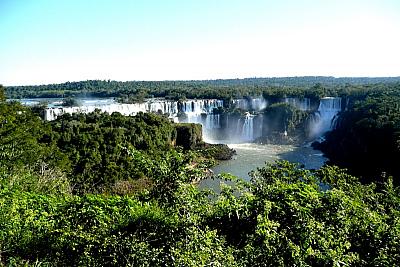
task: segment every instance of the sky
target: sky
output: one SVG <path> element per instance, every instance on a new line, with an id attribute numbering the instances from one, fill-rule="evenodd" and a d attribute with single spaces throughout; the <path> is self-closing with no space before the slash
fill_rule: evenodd
<path id="1" fill-rule="evenodd" d="M 58 83 L 93 79 L 126 81 L 137 80 L 193 80 L 255 77 L 322 76 L 348 77 L 361 76 L 400 76 L 400 0 L 394 0 L 252 0 L 55 0 L 0 0 L 0 85 L 28 85 Z"/>

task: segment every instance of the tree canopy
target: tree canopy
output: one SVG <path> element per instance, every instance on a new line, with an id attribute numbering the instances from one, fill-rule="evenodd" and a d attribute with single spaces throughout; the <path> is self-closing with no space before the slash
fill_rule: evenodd
<path id="1" fill-rule="evenodd" d="M 41 265 L 46 266 L 311 266 L 396 266 L 400 261 L 400 193 L 397 161 L 400 149 L 400 96 L 397 84 L 385 84 L 374 88 L 364 85 L 358 90 L 352 91 L 346 109 L 339 116 L 336 128 L 321 145 L 333 162 L 348 167 L 350 171 L 334 166 L 327 165 L 317 170 L 307 170 L 293 163 L 281 161 L 263 166 L 250 173 L 251 181 L 245 181 L 228 174 L 212 177 L 220 181 L 222 191 L 217 193 L 197 186 L 195 182 L 206 177 L 210 162 L 203 155 L 215 155 L 216 146 L 209 148 L 201 142 L 201 132 L 198 125 L 185 124 L 181 128 L 160 115 L 140 113 L 136 116 L 123 116 L 118 113 L 108 114 L 97 111 L 89 114 L 66 114 L 51 122 L 44 122 L 35 110 L 17 103 L 0 101 L 0 265 L 11 266 Z M 303 113 L 286 104 L 276 104 L 266 110 L 267 115 L 284 117 L 293 132 L 303 121 Z M 328 92 L 324 85 L 315 85 L 314 92 Z M 209 83 L 224 85 L 223 80 Z"/>

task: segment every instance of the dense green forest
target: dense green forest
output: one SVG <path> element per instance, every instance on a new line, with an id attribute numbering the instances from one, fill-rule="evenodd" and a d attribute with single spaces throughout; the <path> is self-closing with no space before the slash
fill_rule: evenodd
<path id="1" fill-rule="evenodd" d="M 217 98 L 221 99 L 238 98 L 248 96 L 258 96 L 263 95 L 267 98 L 272 97 L 293 96 L 314 98 L 318 99 L 322 96 L 327 96 L 346 95 L 353 90 L 357 91 L 364 90 L 378 90 L 392 84 L 400 84 L 400 77 L 384 78 L 345 78 L 323 77 L 287 77 L 285 78 L 256 78 L 221 80 L 189 81 L 131 81 L 125 82 L 96 80 L 92 80 L 76 82 L 68 82 L 61 84 L 55 84 L 32 86 L 11 86 L 6 88 L 6 94 L 10 99 L 23 98 L 48 97 L 69 97 L 74 96 L 85 97 L 116 97 L 123 101 L 140 101 L 147 97 L 164 97 L 173 99 L 196 98 Z"/>
<path id="2" fill-rule="evenodd" d="M 19 169 L 30 168 L 35 172 L 52 172 L 65 174 L 74 193 L 80 194 L 105 192 L 109 190 L 117 190 L 119 185 L 136 188 L 138 183 L 146 182 L 146 172 L 138 165 L 134 164 L 135 157 L 138 153 L 147 160 L 161 162 L 166 158 L 175 157 L 176 153 L 185 152 L 185 161 L 206 166 L 213 164 L 213 158 L 219 158 L 219 153 L 225 154 L 230 152 L 226 146 L 216 145 L 206 145 L 202 140 L 202 134 L 201 125 L 191 124 L 174 124 L 164 117 L 149 113 L 140 113 L 135 116 L 123 116 L 118 113 L 109 114 L 98 111 L 87 114 L 64 114 L 54 121 L 46 122 L 41 119 L 35 108 L 29 109 L 16 102 L 1 104 L 0 114 L 2 119 L 0 149 L 0 157 L 3 167 L 10 169 Z"/>
<path id="3" fill-rule="evenodd" d="M 208 168 L 213 160 L 208 157 L 216 148 L 201 143 L 201 129 L 192 124 L 176 125 L 164 118 L 151 113 L 125 117 L 117 113 L 111 115 L 99 112 L 87 114 L 64 115 L 52 122 L 43 122 L 37 111 L 13 102 L 5 102 L 5 97 L 0 87 L 0 265 L 11 266 L 31 265 L 54 266 L 266 266 L 397 266 L 400 260 L 400 189 L 396 183 L 397 173 L 386 167 L 394 166 L 399 150 L 399 100 L 396 84 L 378 84 L 374 92 L 371 85 L 361 85 L 360 94 L 354 94 L 347 109 L 340 116 L 337 129 L 327 136 L 326 143 L 320 144 L 333 161 L 352 150 L 361 150 L 365 159 L 371 156 L 382 157 L 386 149 L 396 144 L 385 159 L 395 158 L 382 168 L 376 167 L 376 179 L 361 179 L 338 167 L 326 166 L 318 170 L 306 170 L 294 164 L 283 161 L 267 165 L 254 171 L 249 182 L 227 175 L 221 175 L 221 193 L 201 189 L 193 182 L 206 177 Z M 265 112 L 272 115 L 281 108 L 292 122 L 302 122 L 303 114 L 286 105 L 275 105 Z M 371 169 L 386 162 L 370 160 L 363 166 Z M 315 90 L 329 90 L 321 85 L 316 85 Z M 333 144 L 337 144 L 340 149 L 331 153 Z M 383 177 L 380 171 L 388 171 Z"/>
<path id="4" fill-rule="evenodd" d="M 311 112 L 302 111 L 291 105 L 287 103 L 277 103 L 269 106 L 265 109 L 264 114 L 263 124 L 268 126 L 263 128 L 262 136 L 257 140 L 266 143 L 280 144 L 289 143 L 301 143 L 305 140 L 307 140 L 308 131 L 307 126 L 308 121 L 312 116 Z M 285 131 L 288 136 L 281 136 Z"/>
<path id="5" fill-rule="evenodd" d="M 400 90 L 389 90 L 382 92 L 372 92 L 364 96 L 362 100 L 354 101 L 354 105 L 349 105 L 347 109 L 341 113 L 336 122 L 336 128 L 326 136 L 325 142 L 316 146 L 325 152 L 332 163 L 349 169 L 353 174 L 363 177 L 362 181 L 367 182 L 376 180 L 379 176 L 395 176 L 395 184 L 400 184 L 400 166 L 399 162 L 400 156 Z"/>

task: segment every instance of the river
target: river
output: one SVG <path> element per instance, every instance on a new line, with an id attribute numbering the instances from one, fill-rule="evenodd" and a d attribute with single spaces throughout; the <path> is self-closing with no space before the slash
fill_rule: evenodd
<path id="1" fill-rule="evenodd" d="M 266 162 L 272 163 L 277 160 L 286 160 L 291 162 L 298 163 L 308 169 L 319 169 L 326 161 L 326 160 L 321 151 L 315 150 L 311 147 L 307 146 L 276 145 L 249 143 L 244 143 L 242 144 L 228 144 L 229 147 L 236 150 L 236 155 L 230 160 L 222 161 L 212 169 L 215 175 L 223 173 L 229 173 L 248 181 L 250 180 L 249 172 L 265 165 Z M 219 188 L 220 181 L 216 179 L 207 179 L 200 182 L 200 187 L 215 188 L 213 189 Z"/>

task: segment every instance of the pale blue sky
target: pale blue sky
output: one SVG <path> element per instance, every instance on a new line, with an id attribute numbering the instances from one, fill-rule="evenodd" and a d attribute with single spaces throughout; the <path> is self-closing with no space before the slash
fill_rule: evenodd
<path id="1" fill-rule="evenodd" d="M 279 0 L 201 0 L 197 1 L 167 0 L 0 0 L 0 84 L 9 85 L 42 84 L 92 79 L 141 80 L 205 79 L 315 75 L 344 76 L 400 76 L 400 1 L 396 0 L 345 0 Z"/>

